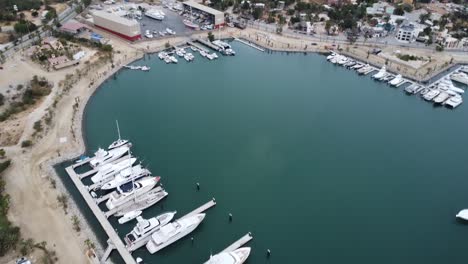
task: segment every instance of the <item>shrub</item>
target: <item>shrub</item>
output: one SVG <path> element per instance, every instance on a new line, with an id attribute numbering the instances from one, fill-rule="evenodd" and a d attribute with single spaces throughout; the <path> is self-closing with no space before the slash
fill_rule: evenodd
<path id="1" fill-rule="evenodd" d="M 22 140 L 21 146 L 22 148 L 26 148 L 32 146 L 32 141 L 30 140 L 24 140 L 23 142 Z"/>

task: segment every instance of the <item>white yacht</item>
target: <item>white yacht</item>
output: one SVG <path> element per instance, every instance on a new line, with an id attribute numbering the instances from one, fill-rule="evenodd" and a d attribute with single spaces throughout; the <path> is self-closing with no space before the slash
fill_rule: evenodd
<path id="1" fill-rule="evenodd" d="M 138 217 L 142 214 L 142 211 L 140 210 L 134 210 L 136 211 L 131 211 L 125 214 L 121 217 L 118 219 L 118 223 L 121 224 L 127 223 L 128 222 Z"/>
<path id="2" fill-rule="evenodd" d="M 151 234 L 157 231 L 162 227 L 169 223 L 173 218 L 176 213 L 175 211 L 173 212 L 168 212 L 149 219 L 145 219 L 141 217 L 142 216 L 137 217 L 137 223 L 130 233 L 127 234 L 124 239 L 128 248 L 131 245 L 146 239 L 150 239 Z"/>
<path id="3" fill-rule="evenodd" d="M 203 264 L 243 264 L 247 259 L 250 254 L 251 248 L 249 247 L 243 247 L 229 252 L 223 252 L 210 257 L 210 259 L 206 262 Z"/>
<path id="4" fill-rule="evenodd" d="M 457 72 L 459 73 L 454 73 L 450 76 L 451 80 L 461 83 L 465 85 L 468 85 L 468 76 L 467 74 L 462 72 Z"/>
<path id="5" fill-rule="evenodd" d="M 134 210 L 144 210 L 159 202 L 167 196 L 168 196 L 168 193 L 160 187 L 159 186 L 137 197 L 133 200 L 135 202 L 123 208 L 122 208 L 118 211 L 115 214 L 116 217 L 125 215 L 127 213 Z"/>
<path id="6" fill-rule="evenodd" d="M 94 157 L 91 158 L 90 162 L 89 162 L 91 167 L 95 168 L 99 166 L 116 160 L 121 157 L 130 150 L 128 145 L 124 145 L 120 147 L 119 147 L 106 151 L 104 149 L 100 148 L 95 153 Z"/>
<path id="7" fill-rule="evenodd" d="M 163 60 L 164 59 L 169 55 L 167 53 L 162 51 L 163 52 L 159 52 L 158 55 L 159 59 Z"/>
<path id="8" fill-rule="evenodd" d="M 153 38 L 154 37 L 152 33 L 148 30 L 146 30 L 145 33 L 145 37 L 149 38 Z"/>
<path id="9" fill-rule="evenodd" d="M 460 211 L 456 216 L 458 218 L 460 218 L 464 220 L 468 220 L 468 209 L 464 209 Z"/>
<path id="10" fill-rule="evenodd" d="M 403 79 L 402 75 L 398 74 L 396 77 L 389 82 L 390 85 L 395 86 L 402 82 L 403 80 Z"/>
<path id="11" fill-rule="evenodd" d="M 460 94 L 464 94 L 462 93 L 466 92 L 462 89 L 454 86 L 451 80 L 449 79 L 444 79 L 440 81 L 438 85 L 439 89 L 445 91 L 450 90 Z"/>
<path id="12" fill-rule="evenodd" d="M 461 104 L 462 104 L 463 100 L 461 96 L 460 95 L 456 95 L 450 98 L 446 101 L 445 100 L 444 105 L 450 106 L 451 108 L 455 108 Z"/>
<path id="13" fill-rule="evenodd" d="M 349 62 L 349 59 L 347 57 L 343 56 L 341 56 L 341 58 L 336 62 L 340 65 L 343 65 Z"/>
<path id="14" fill-rule="evenodd" d="M 103 190 L 110 190 L 116 188 L 121 185 L 125 184 L 133 180 L 137 180 L 145 176 L 147 176 L 151 175 L 151 172 L 147 169 L 143 168 L 140 164 L 135 166 L 126 168 L 115 175 L 114 179 L 113 179 L 106 183 L 100 188 Z"/>
<path id="15" fill-rule="evenodd" d="M 166 225 L 162 227 L 156 232 L 151 235 L 151 239 L 149 241 L 146 245 L 147 250 L 148 249 L 149 253 L 153 254 L 175 242 L 190 233 L 198 227 L 205 217 L 204 213 L 200 214 L 197 214 L 180 219 Z"/>
<path id="16" fill-rule="evenodd" d="M 166 32 L 171 35 L 175 35 L 177 33 L 169 28 L 166 28 Z"/>
<path id="17" fill-rule="evenodd" d="M 105 164 L 99 168 L 98 172 L 93 176 L 92 175 L 91 179 L 93 183 L 97 183 L 103 181 L 112 177 L 120 172 L 125 169 L 130 167 L 136 162 L 136 158 L 131 158 L 129 159 L 123 160 L 115 164 Z"/>
<path id="18" fill-rule="evenodd" d="M 178 63 L 178 60 L 173 56 L 169 56 L 169 60 L 170 58 L 171 62 L 176 63 Z"/>
<path id="19" fill-rule="evenodd" d="M 156 10 L 149 10 L 144 13 L 145 15 L 146 16 L 152 18 L 156 20 L 162 21 L 165 17 L 165 16 L 164 12 L 154 9 Z"/>
<path id="20" fill-rule="evenodd" d="M 450 94 L 446 92 L 442 91 L 439 95 L 434 98 L 433 100 L 435 104 L 441 104 L 445 102 L 450 96 Z"/>
<path id="21" fill-rule="evenodd" d="M 333 52 L 331 52 L 331 54 L 327 56 L 327 60 L 331 60 L 332 59 L 336 56 L 337 56 L 337 54 Z"/>
<path id="22" fill-rule="evenodd" d="M 369 64 L 367 64 L 365 65 L 356 71 L 360 74 L 363 74 L 372 68 L 371 67 Z"/>
<path id="23" fill-rule="evenodd" d="M 116 191 L 112 192 L 109 197 L 106 203 L 106 207 L 110 210 L 114 209 L 116 207 L 120 206 L 129 201 L 133 198 L 137 197 L 151 190 L 158 182 L 159 178 L 151 177 L 145 177 L 134 182 L 130 182 L 126 184 L 119 186 Z"/>
<path id="24" fill-rule="evenodd" d="M 440 91 L 436 89 L 432 89 L 434 90 L 431 90 L 425 94 L 424 94 L 423 98 L 428 101 L 432 101 L 434 98 L 440 94 Z"/>
<path id="25" fill-rule="evenodd" d="M 202 57 L 206 57 L 207 55 L 207 54 L 204 50 L 200 50 L 200 54 Z"/>
<path id="26" fill-rule="evenodd" d="M 358 63 L 350 68 L 357 70 L 365 66 L 364 64 Z"/>
<path id="27" fill-rule="evenodd" d="M 387 74 L 386 69 L 386 68 L 384 65 L 379 71 L 379 72 L 372 76 L 372 78 L 377 79 L 379 79 L 383 77 Z"/>
<path id="28" fill-rule="evenodd" d="M 184 55 L 184 59 L 188 62 L 193 61 L 194 59 L 194 57 L 192 53 L 187 53 Z"/>
<path id="29" fill-rule="evenodd" d="M 120 139 L 119 137 L 119 139 L 115 141 L 111 144 L 110 144 L 108 148 L 109 150 L 123 146 L 129 144 L 129 141 L 124 139 Z"/>

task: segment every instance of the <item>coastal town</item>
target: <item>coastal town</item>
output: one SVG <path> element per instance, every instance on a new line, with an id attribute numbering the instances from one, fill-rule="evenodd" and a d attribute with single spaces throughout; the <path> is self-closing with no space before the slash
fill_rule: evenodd
<path id="1" fill-rule="evenodd" d="M 155 157 L 137 158 L 146 143 L 122 136 L 118 121 L 111 117 L 107 121 L 116 129 L 105 133 L 113 136 L 113 141 L 91 145 L 85 137 L 88 101 L 100 91 L 100 87 L 128 72 L 141 82 L 148 76 L 163 78 L 162 72 L 177 71 L 178 77 L 202 67 L 221 68 L 243 57 L 246 50 L 267 56 L 278 54 L 316 60 L 339 78 L 345 76 L 351 80 L 372 80 L 371 86 L 386 86 L 401 93 L 389 98 L 398 109 L 397 100 L 418 97 L 427 104 L 411 102 L 414 112 L 429 111 L 435 115 L 457 115 L 466 107 L 464 93 L 468 87 L 468 2 L 461 0 L 440 1 L 422 0 L 378 1 L 374 0 L 287 0 L 283 1 L 253 0 L 105 0 L 11 0 L 0 2 L 0 205 L 0 263 L 159 263 L 152 257 L 171 250 L 165 261 L 170 261 L 170 254 L 186 255 L 193 263 L 201 260 L 187 253 L 188 247 L 183 247 L 185 239 L 195 251 L 198 236 L 215 224 L 209 217 L 222 215 L 230 225 L 236 220 L 230 209 L 220 212 L 218 203 L 231 207 L 230 200 L 220 196 L 218 190 L 205 189 L 199 181 L 187 177 L 180 186 L 191 186 L 189 191 L 169 185 L 169 175 L 156 176 L 147 168 Z M 202 252 L 205 263 L 259 263 L 259 259 L 274 262 L 276 251 L 267 244 L 256 244 L 257 238 L 266 233 L 249 229 L 257 226 L 240 221 L 235 234 L 221 244 L 209 245 L 210 252 Z M 196 199 L 180 208 L 166 202 L 182 192 L 204 194 L 201 205 Z M 456 218 L 468 220 L 463 209 Z M 180 83 L 172 79 L 174 91 Z M 223 84 L 206 81 L 205 86 Z M 208 72 L 202 77 L 208 80 L 212 77 Z M 254 74 L 249 80 L 262 79 Z M 308 80 L 307 85 L 314 85 L 314 80 Z M 126 102 L 116 101 L 122 108 Z M 306 83 L 287 83 L 299 86 Z M 320 69 L 306 68 L 312 72 Z M 123 130 L 133 125 L 125 124 Z"/>

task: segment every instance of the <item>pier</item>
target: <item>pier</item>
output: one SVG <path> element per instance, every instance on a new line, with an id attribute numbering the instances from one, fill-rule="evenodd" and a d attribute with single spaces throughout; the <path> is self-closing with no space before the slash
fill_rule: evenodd
<path id="1" fill-rule="evenodd" d="M 236 38 L 234 38 L 235 40 L 240 42 L 244 44 L 260 51 L 262 52 L 266 51 L 263 48 L 259 47 L 258 46 L 251 43 L 242 39 Z"/>
<path id="2" fill-rule="evenodd" d="M 230 252 L 235 250 L 241 247 L 253 239 L 253 237 L 250 232 L 249 233 L 245 235 L 241 238 L 223 250 L 222 252 Z"/>
<path id="3" fill-rule="evenodd" d="M 76 164 L 66 168 L 65 170 L 72 180 L 74 184 L 99 222 L 109 238 L 109 246 L 106 250 L 106 253 L 101 261 L 101 262 L 105 261 L 104 257 L 109 256 L 114 247 L 117 250 L 126 264 L 136 264 L 136 262 L 121 240 L 116 232 L 104 214 L 100 209 L 95 201 L 91 196 L 88 191 L 88 190 L 81 181 L 79 177 L 73 169 L 77 166 Z"/>
<path id="4" fill-rule="evenodd" d="M 187 44 L 196 48 L 199 50 L 202 50 L 206 52 L 207 54 L 209 51 L 209 50 L 191 41 L 188 41 Z"/>
<path id="5" fill-rule="evenodd" d="M 181 219 L 187 217 L 204 212 L 205 211 L 216 205 L 216 202 L 214 198 L 205 204 L 196 209 L 180 218 Z"/>
<path id="6" fill-rule="evenodd" d="M 196 41 L 216 51 L 220 51 L 220 47 L 217 46 L 208 41 L 205 40 L 201 38 L 197 38 Z"/>

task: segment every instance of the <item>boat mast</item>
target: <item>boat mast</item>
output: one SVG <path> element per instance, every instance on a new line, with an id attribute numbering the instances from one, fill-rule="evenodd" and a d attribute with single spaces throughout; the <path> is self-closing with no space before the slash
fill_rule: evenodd
<path id="1" fill-rule="evenodd" d="M 119 126 L 118 120 L 116 120 L 116 124 L 118 133 L 118 139 L 120 142 L 121 138 Z"/>

